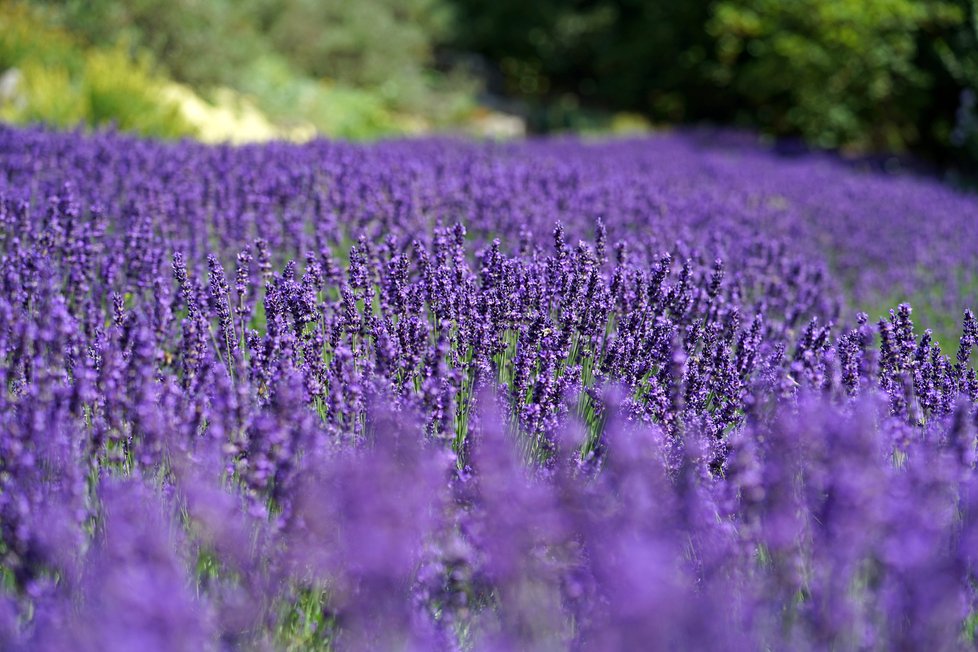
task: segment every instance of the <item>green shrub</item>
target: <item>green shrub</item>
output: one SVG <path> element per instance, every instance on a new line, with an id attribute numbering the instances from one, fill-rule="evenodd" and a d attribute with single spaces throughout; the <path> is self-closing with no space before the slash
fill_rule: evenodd
<path id="1" fill-rule="evenodd" d="M 932 136 L 938 147 L 946 146 L 951 162 L 963 167 L 970 167 L 973 176 L 978 168 L 978 0 L 954 0 L 959 13 L 956 20 L 933 39 L 934 56 L 931 60 L 932 67 L 938 68 L 946 74 L 938 79 L 939 83 L 935 97 L 939 97 L 946 105 L 957 107 L 953 114 L 949 112 L 936 112 L 928 117 L 933 127 Z M 978 183 L 973 177 L 972 183 Z"/>
<path id="2" fill-rule="evenodd" d="M 592 0 L 588 1 L 542 0 L 455 0 L 457 13 L 452 44 L 459 50 L 473 50 L 498 64 L 507 93 L 545 103 L 572 94 L 591 107 L 642 112 L 659 120 L 679 121 L 713 116 L 724 112 L 724 98 L 712 88 L 702 66 L 711 53 L 711 40 L 704 27 L 709 15 L 711 0 Z"/>
<path id="3" fill-rule="evenodd" d="M 240 90 L 254 97 L 262 109 L 276 122 L 287 125 L 294 122 L 310 123 L 319 131 L 332 136 L 359 139 L 393 134 L 399 131 L 392 113 L 377 95 L 341 85 L 327 83 L 298 75 L 280 55 L 267 55 L 255 61 L 248 69 L 248 74 L 243 76 Z"/>
<path id="4" fill-rule="evenodd" d="M 35 65 L 65 69 L 72 77 L 79 73 L 83 64 L 80 57 L 77 44 L 68 32 L 46 25 L 36 12 L 24 5 L 0 3 L 0 71 L 20 66 L 25 62 L 30 62 Z"/>
<path id="5" fill-rule="evenodd" d="M 716 6 L 708 29 L 716 39 L 719 65 L 715 79 L 729 85 L 756 122 L 778 134 L 801 134 L 818 146 L 832 147 L 847 145 L 897 150 L 919 141 L 918 119 L 927 102 L 933 76 L 917 65 L 919 35 L 956 19 L 955 9 L 947 2 L 908 0 L 803 0 L 722 0 Z"/>
<path id="6" fill-rule="evenodd" d="M 133 60 L 124 46 L 107 49 L 84 48 L 67 33 L 46 23 L 43 14 L 15 4 L 0 8 L 0 69 L 18 71 L 19 81 L 0 107 L 0 118 L 19 123 L 41 122 L 64 128 L 84 124 L 96 126 L 113 124 L 120 129 L 151 136 L 172 138 L 194 134 L 192 128 L 182 119 L 178 107 L 165 101 L 159 94 L 163 81 L 151 72 L 148 60 Z"/>
<path id="7" fill-rule="evenodd" d="M 31 0 L 31 4 L 45 9 L 52 19 L 90 46 L 103 47 L 126 43 L 135 51 L 148 51 L 168 76 L 178 81 L 197 86 L 233 84 L 240 67 L 246 64 L 261 49 L 262 44 L 242 9 L 247 1 L 221 0 Z"/>
<path id="8" fill-rule="evenodd" d="M 427 71 L 432 62 L 432 48 L 447 23 L 446 7 L 441 0 L 359 0 L 355 3 L 344 0 L 276 0 L 267 4 L 275 7 L 274 16 L 267 26 L 270 41 L 276 52 L 286 57 L 297 70 L 315 78 L 324 78 L 350 86 L 374 90 L 389 104 L 415 108 L 423 106 L 429 87 Z"/>
<path id="9" fill-rule="evenodd" d="M 574 126 L 566 108 L 577 102 L 582 111 L 597 109 L 635 111 L 666 122 L 710 121 L 754 127 L 779 136 L 802 136 L 817 146 L 883 150 L 911 149 L 945 163 L 952 160 L 978 165 L 978 0 L 626 0 L 454 0 L 457 19 L 451 38 L 454 49 L 481 54 L 500 75 L 499 90 L 522 99 L 529 106 L 532 126 L 544 131 Z"/>
<path id="10" fill-rule="evenodd" d="M 159 69 L 205 96 L 221 86 L 250 94 L 260 109 L 283 123 L 307 122 L 334 136 L 367 137 L 403 131 L 396 114 L 423 115 L 426 123 L 449 124 L 473 88 L 455 76 L 435 73 L 432 69 L 433 48 L 449 24 L 448 0 L 169 0 L 31 0 L 32 5 L 42 7 L 53 21 L 95 47 L 124 43 L 134 52 L 148 52 Z"/>
<path id="11" fill-rule="evenodd" d="M 88 122 L 87 107 L 79 85 L 73 82 L 67 69 L 62 66 L 51 66 L 29 62 L 20 68 L 19 84 L 14 90 L 15 95 L 0 107 L 0 116 L 3 120 L 22 124 L 43 123 L 62 128 L 68 128 Z"/>
<path id="12" fill-rule="evenodd" d="M 167 102 L 161 97 L 160 88 L 161 82 L 150 74 L 148 61 L 132 62 L 124 49 L 118 47 L 111 50 L 92 50 L 86 54 L 83 81 L 84 95 L 88 105 L 88 121 L 93 125 L 115 124 L 119 129 L 156 137 L 171 138 L 192 135 L 192 129 L 183 119 L 177 106 Z"/>
<path id="13" fill-rule="evenodd" d="M 254 64 L 270 56 L 279 56 L 289 63 L 291 78 L 327 79 L 348 86 L 371 90 L 387 103 L 419 108 L 431 96 L 428 75 L 434 45 L 449 24 L 446 0 L 167 0 L 32 0 L 50 10 L 63 26 L 93 44 L 102 45 L 125 41 L 140 50 L 147 50 L 172 78 L 198 88 L 223 85 L 241 89 L 253 83 L 249 77 Z"/>

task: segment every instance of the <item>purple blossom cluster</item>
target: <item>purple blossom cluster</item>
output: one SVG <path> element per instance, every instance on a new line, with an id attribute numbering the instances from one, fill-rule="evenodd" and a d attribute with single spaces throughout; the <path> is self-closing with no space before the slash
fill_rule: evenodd
<path id="1" fill-rule="evenodd" d="M 300 650 L 958 649 L 974 646 L 978 607 L 978 475 L 975 470 L 978 378 L 972 364 L 978 321 L 959 304 L 971 300 L 978 201 L 924 181 L 859 173 L 823 159 L 783 160 L 760 149 L 683 135 L 604 143 L 553 140 L 500 145 L 443 140 L 224 147 L 1 128 L 0 150 L 0 648 L 15 650 Z M 952 297 L 933 302 L 963 312 L 958 343 L 944 349 L 904 303 L 881 316 L 855 311 L 866 302 L 927 291 L 937 283 Z"/>

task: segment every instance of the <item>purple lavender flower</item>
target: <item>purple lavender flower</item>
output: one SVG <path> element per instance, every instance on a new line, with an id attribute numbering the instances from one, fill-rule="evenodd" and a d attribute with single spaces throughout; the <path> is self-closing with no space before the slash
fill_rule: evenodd
<path id="1" fill-rule="evenodd" d="M 323 141 L 235 148 L 145 141 L 107 132 L 86 135 L 0 127 L 0 647 L 7 649 L 826 649 L 953 649 L 973 645 L 978 617 L 974 471 L 978 422 L 978 376 L 971 359 L 978 331 L 974 315 L 976 200 L 925 180 L 861 173 L 819 157 L 786 161 L 757 146 L 681 133 L 594 144 L 570 139 L 489 145 L 437 138 L 363 145 Z M 960 334 L 941 317 L 964 314 Z"/>

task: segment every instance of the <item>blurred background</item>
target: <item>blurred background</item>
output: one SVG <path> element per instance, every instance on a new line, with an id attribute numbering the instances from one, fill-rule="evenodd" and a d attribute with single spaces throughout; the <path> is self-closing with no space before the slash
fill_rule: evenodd
<path id="1" fill-rule="evenodd" d="M 744 128 L 765 136 L 786 152 L 828 148 L 845 156 L 913 163 L 961 179 L 978 169 L 978 0 L 308 0 L 0 0 L 0 120 L 17 123 L 42 122 L 67 128 L 105 125 L 150 136 L 239 142 L 283 138 L 302 140 L 317 135 L 357 139 L 437 132 L 503 137 L 562 132 L 609 134 L 698 125 Z"/>

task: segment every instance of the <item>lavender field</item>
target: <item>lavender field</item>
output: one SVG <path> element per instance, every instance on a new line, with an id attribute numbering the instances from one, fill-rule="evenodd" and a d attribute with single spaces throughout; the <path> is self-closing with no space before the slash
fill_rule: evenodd
<path id="1" fill-rule="evenodd" d="M 326 141 L 234 147 L 146 141 L 109 133 L 81 135 L 0 127 L 0 650 L 949 650 L 974 648 L 978 623 L 978 382 L 972 354 L 978 329 L 978 200 L 927 180 L 873 173 L 817 156 L 783 158 L 731 133 L 691 133 L 592 143 L 561 139 L 495 144 L 432 139 L 358 145 Z"/>

